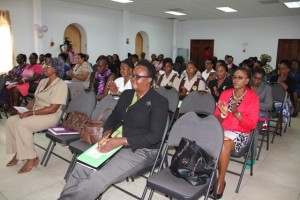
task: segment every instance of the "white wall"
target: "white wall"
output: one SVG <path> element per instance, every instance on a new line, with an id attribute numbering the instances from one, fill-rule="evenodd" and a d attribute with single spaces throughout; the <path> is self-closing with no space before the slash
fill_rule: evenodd
<path id="1" fill-rule="evenodd" d="M 242 60 L 251 56 L 255 56 L 259 57 L 262 53 L 266 53 L 272 56 L 271 66 L 275 69 L 275 65 L 277 54 L 278 39 L 300 39 L 300 16 L 293 16 L 289 17 L 281 17 L 259 18 L 235 19 L 213 20 L 207 20 L 185 21 L 178 23 L 178 48 L 190 48 L 190 39 L 214 39 L 214 55 L 220 59 L 224 59 L 224 55 L 229 54 L 233 56 L 236 64 L 239 64 Z M 248 43 L 245 54 L 243 51 L 243 43 Z"/>
<path id="2" fill-rule="evenodd" d="M 120 59 L 124 59 L 124 56 L 129 52 L 134 54 L 135 50 L 135 36 L 139 31 L 143 31 L 147 33 L 149 38 L 149 52 L 158 54 L 162 53 L 170 57 L 172 53 L 172 22 L 166 19 L 161 19 L 129 13 L 129 25 L 128 29 L 130 42 L 126 52 L 122 52 L 125 41 L 123 41 L 123 33 L 122 20 L 123 16 L 122 12 L 77 4 L 72 4 L 55 0 L 41 0 L 42 25 L 48 25 L 48 32 L 44 33 L 44 37 L 37 40 L 42 44 L 42 49 L 40 53 L 51 53 L 56 57 L 60 51 L 58 46 L 63 43 L 63 35 L 66 27 L 70 24 L 75 23 L 79 24 L 85 29 L 87 36 L 87 52 L 90 56 L 90 62 L 94 63 L 97 57 L 102 54 L 106 55 L 116 53 L 120 55 Z M 10 11 L 14 41 L 14 54 L 23 53 L 28 55 L 38 49 L 34 49 L 33 11 L 32 0 L 1 0 L 1 9 L 6 9 Z M 49 47 L 52 38 L 56 46 Z"/>
<path id="3" fill-rule="evenodd" d="M 30 53 L 34 52 L 33 31 L 33 23 L 32 25 L 33 18 L 32 9 L 32 5 L 31 1 L 27 0 L 20 1 L 10 0 L 1 0 L 0 6 L 1 10 L 9 10 L 12 27 L 11 27 L 13 39 L 14 47 L 14 56 L 15 56 L 20 53 L 24 53 L 29 56 Z"/>

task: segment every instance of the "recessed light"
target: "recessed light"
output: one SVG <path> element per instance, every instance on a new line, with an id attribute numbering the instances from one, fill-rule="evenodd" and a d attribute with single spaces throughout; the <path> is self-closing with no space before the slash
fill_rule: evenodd
<path id="1" fill-rule="evenodd" d="M 174 15 L 179 16 L 185 15 L 187 14 L 175 11 L 165 11 L 165 13 Z"/>
<path id="2" fill-rule="evenodd" d="M 286 7 L 287 6 L 289 8 L 300 8 L 300 1 L 296 1 L 298 2 L 286 2 L 284 3 Z"/>
<path id="3" fill-rule="evenodd" d="M 238 12 L 238 11 L 233 9 L 229 7 L 218 7 L 215 9 L 218 9 L 225 12 Z"/>
<path id="4" fill-rule="evenodd" d="M 130 3 L 135 1 L 129 0 L 110 0 L 112 1 L 120 3 Z"/>

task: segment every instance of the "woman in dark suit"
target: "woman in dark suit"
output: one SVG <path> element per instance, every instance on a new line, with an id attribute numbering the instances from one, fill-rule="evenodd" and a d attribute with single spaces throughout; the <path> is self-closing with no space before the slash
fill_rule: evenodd
<path id="1" fill-rule="evenodd" d="M 113 158 L 98 171 L 94 171 L 78 164 L 73 171 L 64 188 L 59 199 L 69 200 L 82 199 L 95 199 L 102 193 L 112 184 L 122 180 L 149 165 L 153 163 L 161 141 L 168 115 L 168 101 L 157 93 L 151 86 L 155 78 L 155 68 L 149 61 L 141 61 L 135 68 L 131 76 L 132 90 L 127 90 L 121 93 L 119 101 L 105 125 L 104 130 L 104 135 L 98 144 L 98 150 L 105 153 L 110 151 L 115 148 L 123 145 L 123 147 Z M 111 135 L 113 133 L 118 133 L 118 137 L 105 139 L 107 135 Z"/>

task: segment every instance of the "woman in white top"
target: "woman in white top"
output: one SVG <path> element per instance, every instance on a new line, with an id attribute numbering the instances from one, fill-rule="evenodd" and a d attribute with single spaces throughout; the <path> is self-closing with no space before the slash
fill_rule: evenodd
<path id="1" fill-rule="evenodd" d="M 206 70 L 203 72 L 202 73 L 202 77 L 206 82 L 211 72 L 216 72 L 215 69 L 215 62 L 211 59 L 207 59 L 205 62 L 205 66 Z"/>
<path id="2" fill-rule="evenodd" d="M 157 87 L 167 86 L 172 87 L 177 83 L 178 85 L 179 77 L 178 79 L 178 74 L 177 72 L 173 70 L 173 62 L 171 58 L 165 58 L 163 62 L 163 67 L 164 73 L 159 76 L 157 83 Z"/>
<path id="3" fill-rule="evenodd" d="M 127 59 L 121 62 L 120 71 L 121 77 L 118 78 L 114 81 L 108 82 L 108 88 L 110 93 L 114 95 L 120 95 L 123 91 L 128 89 L 132 89 L 132 86 L 130 81 L 130 77 L 132 73 L 134 66 L 134 64 L 129 60 Z"/>
<path id="4" fill-rule="evenodd" d="M 186 70 L 187 76 L 181 78 L 178 85 L 177 83 L 174 87 L 179 91 L 179 95 L 182 100 L 189 92 L 196 91 L 205 90 L 206 84 L 205 86 L 205 82 L 198 77 L 197 76 L 197 63 L 194 61 L 189 61 L 187 64 Z"/>

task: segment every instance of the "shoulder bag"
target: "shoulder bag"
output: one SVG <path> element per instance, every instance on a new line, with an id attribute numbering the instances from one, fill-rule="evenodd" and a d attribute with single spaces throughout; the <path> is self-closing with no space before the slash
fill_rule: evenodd
<path id="1" fill-rule="evenodd" d="M 183 137 L 180 142 L 178 147 L 171 161 L 170 169 L 173 175 L 177 177 L 185 179 L 186 181 L 195 186 L 197 185 L 201 185 L 206 183 L 206 179 L 209 178 L 214 168 L 215 162 L 214 158 L 210 156 L 207 152 L 197 145 L 196 142 Z"/>

